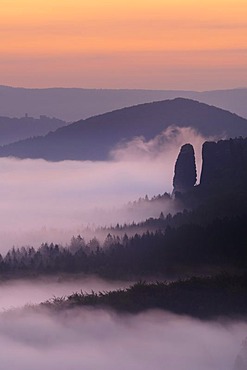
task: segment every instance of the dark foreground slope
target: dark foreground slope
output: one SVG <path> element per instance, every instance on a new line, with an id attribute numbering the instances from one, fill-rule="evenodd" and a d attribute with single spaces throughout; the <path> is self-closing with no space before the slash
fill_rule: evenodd
<path id="1" fill-rule="evenodd" d="M 160 282 L 148 284 L 144 282 L 137 283 L 126 289 L 101 293 L 75 293 L 65 298 L 56 298 L 42 304 L 40 306 L 58 310 L 79 307 L 110 308 L 119 312 L 136 313 L 150 309 L 163 309 L 178 314 L 184 314 L 203 319 L 215 318 L 221 316 L 246 316 L 247 312 L 247 276 L 232 276 L 225 274 L 212 277 L 194 277 L 187 280 L 181 280 L 169 283 L 165 282 Z"/>
<path id="2" fill-rule="evenodd" d="M 140 105 L 115 111 L 71 124 L 43 137 L 26 140 L 6 146 L 0 148 L 0 157 L 13 156 L 21 158 L 43 158 L 47 160 L 56 161 L 69 159 L 74 160 L 104 160 L 109 158 L 110 151 L 119 143 L 124 141 L 128 141 L 137 136 L 142 136 L 147 140 L 152 138 L 157 135 L 171 125 L 175 125 L 179 127 L 191 127 L 197 130 L 205 136 L 230 137 L 247 136 L 247 120 L 236 115 L 218 108 L 186 99 L 179 98 L 177 99 Z"/>

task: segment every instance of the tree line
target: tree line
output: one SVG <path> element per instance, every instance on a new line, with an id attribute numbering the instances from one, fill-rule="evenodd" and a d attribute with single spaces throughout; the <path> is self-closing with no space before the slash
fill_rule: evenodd
<path id="1" fill-rule="evenodd" d="M 11 248 L 4 257 L 0 255 L 0 275 L 5 276 L 20 276 L 42 274 L 65 273 L 75 273 L 96 274 L 100 276 L 112 278 L 134 278 L 152 276 L 173 276 L 200 273 L 204 271 L 216 272 L 226 270 L 243 271 L 247 266 L 247 213 L 237 216 L 217 218 L 205 225 L 193 223 L 189 223 L 176 227 L 167 225 L 165 229 L 161 229 L 132 236 L 124 235 L 122 237 L 109 233 L 102 244 L 95 237 L 87 243 L 80 235 L 72 238 L 71 242 L 67 247 L 52 243 L 44 243 L 36 250 L 32 247 Z"/>

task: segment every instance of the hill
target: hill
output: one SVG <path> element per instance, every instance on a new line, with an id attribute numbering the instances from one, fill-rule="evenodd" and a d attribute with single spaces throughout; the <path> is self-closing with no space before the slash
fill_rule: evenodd
<path id="1" fill-rule="evenodd" d="M 51 131 L 53 131 L 68 124 L 66 122 L 59 119 L 46 117 L 48 116 L 41 115 L 38 119 L 31 117 L 26 116 L 21 118 L 0 117 L 0 145 L 4 145 L 35 136 L 45 135 Z"/>
<path id="2" fill-rule="evenodd" d="M 199 92 L 193 91 L 171 90 L 133 90 L 119 89 L 115 90 L 107 89 L 58 88 L 37 89 L 17 88 L 4 86 L 0 86 L 0 115 L 12 117 L 22 117 L 26 112 L 30 115 L 36 117 L 42 114 L 52 117 L 56 117 L 69 122 L 75 121 L 129 106 L 180 97 L 188 98 L 223 108 L 246 118 L 247 118 L 247 108 L 246 104 L 247 98 L 247 89 L 237 89 Z"/>
<path id="3" fill-rule="evenodd" d="M 151 103 L 130 107 L 82 120 L 52 132 L 45 136 L 26 140 L 15 143 L 0 148 L 0 157 L 12 156 L 22 158 L 43 158 L 50 161 L 71 160 L 105 160 L 109 158 L 109 153 L 118 143 L 130 140 L 137 136 L 143 136 L 145 139 L 150 140 L 171 125 L 175 125 L 179 127 L 192 127 L 205 136 L 230 137 L 246 136 L 247 132 L 247 120 L 236 115 L 218 108 L 194 101 L 181 98 Z"/>
<path id="4" fill-rule="evenodd" d="M 152 309 L 160 309 L 172 312 L 178 314 L 187 315 L 203 319 L 210 319 L 222 316 L 229 317 L 246 317 L 247 312 L 246 308 L 247 298 L 247 280 L 246 275 L 238 276 L 231 276 L 226 274 L 222 274 L 214 277 L 193 277 L 189 279 L 170 282 L 164 282 L 148 283 L 141 281 L 125 289 L 120 289 L 116 291 L 102 292 L 97 293 L 93 292 L 88 294 L 82 292 L 73 294 L 67 297 L 57 298 L 56 297 L 49 301 L 42 303 L 37 307 L 31 307 L 31 310 L 45 307 L 56 311 L 66 309 L 79 308 L 77 307 L 109 308 L 118 312 L 137 313 Z"/>

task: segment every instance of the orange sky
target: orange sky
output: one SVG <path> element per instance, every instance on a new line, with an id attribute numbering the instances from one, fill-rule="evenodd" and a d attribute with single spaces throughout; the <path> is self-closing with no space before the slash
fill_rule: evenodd
<path id="1" fill-rule="evenodd" d="M 203 0 L 199 2 L 194 0 L 116 0 L 112 1 L 92 0 L 88 2 L 81 0 L 1 0 L 0 11 L 0 84 L 41 87 L 50 86 L 63 86 L 125 88 L 196 89 L 200 90 L 207 89 L 247 86 L 247 0 Z"/>

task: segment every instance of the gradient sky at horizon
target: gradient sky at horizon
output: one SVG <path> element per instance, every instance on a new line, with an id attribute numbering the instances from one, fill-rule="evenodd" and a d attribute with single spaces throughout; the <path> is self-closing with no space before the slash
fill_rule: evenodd
<path id="1" fill-rule="evenodd" d="M 247 0 L 203 0 L 199 2 L 194 0 L 131 0 L 117 0 L 113 1 L 93 0 L 89 2 L 81 0 L 2 0 L 0 7 L 0 68 L 1 84 L 16 86 L 37 87 L 63 86 L 107 88 L 193 89 L 200 90 L 222 88 L 247 87 Z"/>

